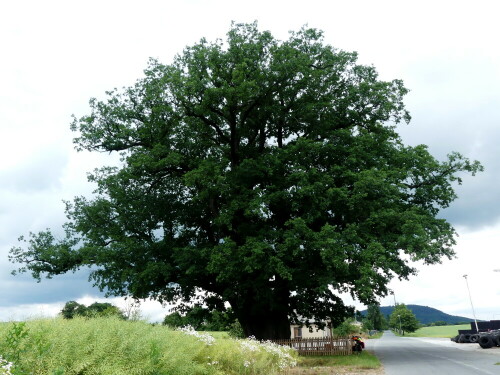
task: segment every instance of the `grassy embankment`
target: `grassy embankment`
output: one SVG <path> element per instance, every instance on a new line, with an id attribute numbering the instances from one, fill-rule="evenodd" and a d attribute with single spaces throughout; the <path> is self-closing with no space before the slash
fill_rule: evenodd
<path id="1" fill-rule="evenodd" d="M 79 374 L 94 375 L 234 375 L 238 374 L 269 375 L 282 373 L 284 369 L 297 360 L 297 355 L 293 351 L 271 344 L 261 344 L 253 340 L 232 340 L 223 336 L 215 338 L 204 333 L 174 331 L 162 326 L 154 326 L 145 322 L 130 322 L 107 318 L 99 319 L 42 319 L 18 323 L 0 323 L 0 355 L 14 364 L 12 374 L 27 375 L 75 375 Z M 0 374 L 5 371 L 0 369 Z"/>
<path id="2" fill-rule="evenodd" d="M 375 370 L 380 368 L 381 364 L 377 357 L 367 351 L 363 351 L 361 354 L 348 356 L 310 356 L 300 357 L 299 360 L 298 366 L 288 371 L 286 375 L 320 375 L 360 373 L 366 370 Z"/>
<path id="3" fill-rule="evenodd" d="M 458 334 L 458 330 L 466 330 L 470 329 L 470 324 L 466 324 L 462 325 L 437 326 L 431 327 L 423 327 L 419 329 L 413 333 L 405 333 L 405 337 L 435 337 L 450 338 L 455 336 Z"/>

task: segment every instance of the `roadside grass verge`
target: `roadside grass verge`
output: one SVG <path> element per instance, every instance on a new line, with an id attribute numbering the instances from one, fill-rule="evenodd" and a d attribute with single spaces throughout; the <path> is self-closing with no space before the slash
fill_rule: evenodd
<path id="1" fill-rule="evenodd" d="M 208 334 L 194 331 L 187 332 L 175 331 L 163 326 L 154 326 L 145 322 L 132 322 L 109 318 L 78 318 L 67 320 L 57 319 L 41 319 L 23 322 L 0 323 L 0 355 L 14 365 L 13 374 L 28 375 L 75 375 L 79 374 L 92 375 L 235 375 L 239 374 L 270 375 L 282 373 L 285 368 L 293 364 L 298 357 L 294 351 L 271 344 L 262 344 L 254 340 L 235 340 L 227 338 L 214 338 Z"/>
<path id="2" fill-rule="evenodd" d="M 345 356 L 305 356 L 299 358 L 298 366 L 288 371 L 287 374 L 292 375 L 313 375 L 355 373 L 361 370 L 373 370 L 381 368 L 381 364 L 377 357 L 368 351 L 364 351 L 360 354 Z"/>
<path id="3" fill-rule="evenodd" d="M 450 338 L 455 336 L 458 334 L 458 330 L 465 330 L 470 329 L 469 323 L 464 325 L 455 325 L 443 326 L 425 327 L 419 328 L 416 332 L 412 333 L 405 333 L 405 337 L 435 337 Z"/>
<path id="4" fill-rule="evenodd" d="M 383 336 L 384 332 L 382 331 L 380 331 L 370 336 L 367 336 L 367 339 L 379 339 Z"/>

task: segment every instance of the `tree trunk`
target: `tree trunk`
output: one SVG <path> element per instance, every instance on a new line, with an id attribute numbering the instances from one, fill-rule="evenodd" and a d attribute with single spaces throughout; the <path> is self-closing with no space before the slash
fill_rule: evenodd
<path id="1" fill-rule="evenodd" d="M 243 330 L 246 337 L 254 336 L 257 340 L 289 339 L 291 335 L 290 332 L 290 325 L 288 313 L 289 299 L 289 294 L 287 288 L 278 288 L 276 284 L 271 293 L 266 296 L 258 295 L 255 290 L 251 290 L 247 291 L 247 298 L 243 299 L 239 298 L 233 301 L 229 301 Z"/>
<path id="2" fill-rule="evenodd" d="M 246 337 L 254 336 L 258 340 L 289 339 L 291 335 L 289 319 L 286 313 L 269 312 L 268 314 L 250 315 L 246 314 L 238 318 Z"/>
<path id="3" fill-rule="evenodd" d="M 246 337 L 254 336 L 258 340 L 290 339 L 290 323 L 289 319 L 290 293 L 287 281 L 276 275 L 272 280 L 264 280 L 257 274 L 253 277 L 254 282 L 244 285 L 246 288 L 241 285 L 242 291 L 236 294 L 228 301 L 230 304 L 243 330 Z"/>

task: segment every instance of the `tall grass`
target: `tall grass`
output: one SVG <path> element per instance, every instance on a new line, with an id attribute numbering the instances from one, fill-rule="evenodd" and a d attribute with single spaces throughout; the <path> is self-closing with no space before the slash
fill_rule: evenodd
<path id="1" fill-rule="evenodd" d="M 233 340 L 228 338 L 204 339 L 199 334 L 172 330 L 163 326 L 153 326 L 145 322 L 131 322 L 110 318 L 96 318 L 92 319 L 78 318 L 67 320 L 57 318 L 36 320 L 25 322 L 0 324 L 0 355 L 8 361 L 13 362 L 12 375 L 190 375 L 277 374 L 295 363 L 296 354 L 288 349 L 269 344 L 263 344 L 250 340 Z"/>

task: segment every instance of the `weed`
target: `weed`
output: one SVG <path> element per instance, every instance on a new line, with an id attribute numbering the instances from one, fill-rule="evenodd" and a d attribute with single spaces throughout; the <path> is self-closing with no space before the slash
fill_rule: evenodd
<path id="1" fill-rule="evenodd" d="M 21 322 L 17 323 L 13 322 L 11 328 L 7 334 L 6 340 L 7 346 L 7 353 L 10 360 L 16 362 L 20 359 L 21 355 L 25 350 L 22 345 L 23 341 L 28 335 L 28 329 L 25 322 Z"/>

